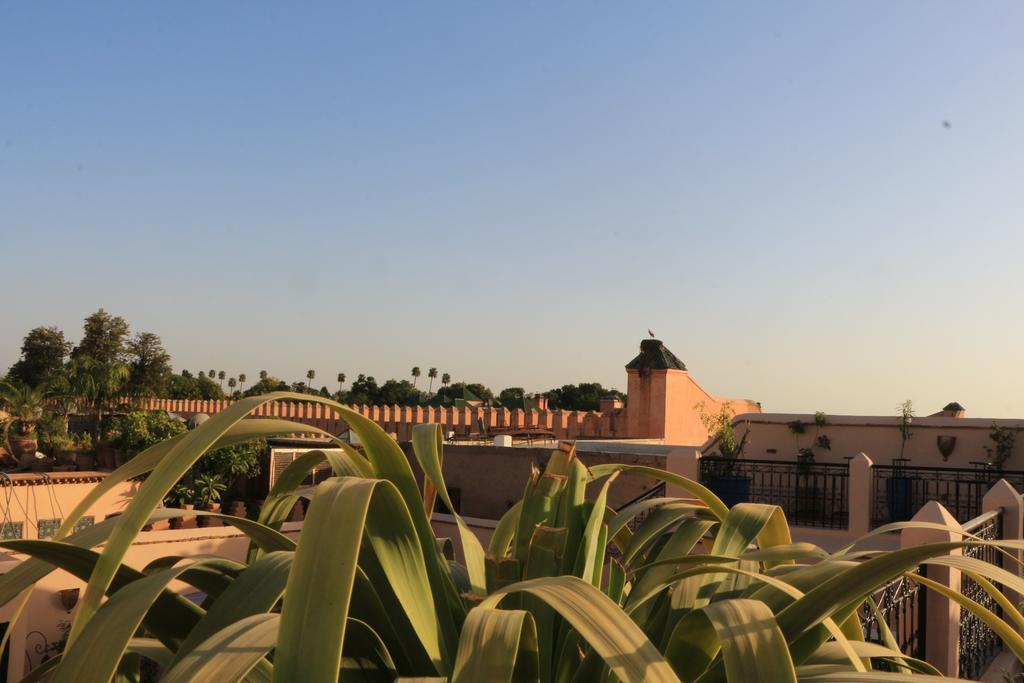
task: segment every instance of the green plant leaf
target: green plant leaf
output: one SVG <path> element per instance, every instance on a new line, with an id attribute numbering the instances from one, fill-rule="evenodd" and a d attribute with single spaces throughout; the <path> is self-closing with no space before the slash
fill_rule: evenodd
<path id="1" fill-rule="evenodd" d="M 622 472 L 645 475 L 657 480 L 680 487 L 691 493 L 705 504 L 714 516 L 720 519 L 724 519 L 728 513 L 729 509 L 712 491 L 697 482 L 682 476 L 653 467 L 638 465 L 612 464 L 603 464 L 590 467 L 592 478 L 598 479 L 616 472 Z"/>
<path id="2" fill-rule="evenodd" d="M 303 530 L 302 543 L 295 553 L 282 612 L 281 633 L 275 657 L 275 681 L 335 681 L 341 663 L 342 647 L 363 532 L 388 576 L 390 583 L 439 673 L 445 673 L 450 665 L 448 645 L 441 630 L 420 544 L 407 508 L 395 486 L 389 481 L 343 477 L 324 481 L 312 500 Z"/>
<path id="3" fill-rule="evenodd" d="M 190 569 L 200 565 L 205 561 L 201 560 L 193 564 L 165 570 L 133 581 L 114 593 L 84 628 L 79 638 L 67 646 L 62 663 L 54 677 L 54 683 L 107 683 L 114 675 L 128 644 L 143 621 L 151 606 L 164 591 L 169 583 Z M 96 564 L 103 559 L 101 555 Z"/>
<path id="4" fill-rule="evenodd" d="M 175 654 L 171 666 L 176 665 L 198 645 L 219 631 L 242 619 L 270 611 L 277 603 L 284 593 L 293 557 L 292 552 L 272 552 L 263 557 L 244 570 L 218 598 L 192 629 Z"/>
<path id="5" fill-rule="evenodd" d="M 231 623 L 200 642 L 173 665 L 161 679 L 162 683 L 221 683 L 240 680 L 263 660 L 265 655 L 273 648 L 277 640 L 280 615 L 262 613 L 249 615 Z"/>
<path id="6" fill-rule="evenodd" d="M 69 644 L 73 644 L 79 634 L 95 613 L 112 579 L 134 539 L 170 490 L 198 459 L 212 447 L 224 445 L 226 436 L 243 432 L 250 438 L 255 435 L 244 426 L 232 431 L 256 407 L 288 395 L 270 394 L 265 396 L 241 399 L 215 415 L 195 429 L 167 442 L 169 446 L 148 478 L 143 482 L 134 498 L 117 520 L 105 547 L 82 596 L 69 636 Z"/>
<path id="7" fill-rule="evenodd" d="M 726 673 L 728 680 L 755 683 L 795 683 L 797 679 L 787 644 L 771 610 L 762 602 L 746 599 L 733 599 L 713 603 L 700 610 L 712 625 L 718 637 Z"/>
<path id="8" fill-rule="evenodd" d="M 507 595 L 514 592 L 526 592 L 541 599 L 561 615 L 599 655 L 619 679 L 627 683 L 652 683 L 667 682 L 678 683 L 678 678 L 660 653 L 631 619 L 623 619 L 619 607 L 594 586 L 574 576 L 560 576 L 519 582 L 487 597 L 480 603 L 480 607 L 494 608 Z"/>
<path id="9" fill-rule="evenodd" d="M 516 530 L 518 526 L 522 507 L 521 501 L 516 501 L 513 506 L 506 511 L 499 520 L 489 540 L 488 554 L 497 559 L 503 559 L 507 556 L 512 546 Z"/>
<path id="10" fill-rule="evenodd" d="M 478 538 L 457 512 L 450 498 L 444 479 L 442 469 L 442 438 L 440 426 L 435 424 L 413 425 L 412 440 L 414 453 L 426 477 L 431 483 L 455 520 L 458 528 L 470 581 L 473 591 L 482 595 L 486 593 L 486 575 L 484 550 Z"/>
<path id="11" fill-rule="evenodd" d="M 474 683 L 484 681 L 499 683 L 516 681 L 525 683 L 538 680 L 538 640 L 533 620 L 528 612 L 520 610 L 501 610 L 478 607 L 469 612 L 463 627 L 451 683 Z"/>
<path id="12" fill-rule="evenodd" d="M 576 564 L 576 575 L 600 588 L 603 567 L 607 545 L 601 541 L 607 536 L 607 527 L 604 522 L 609 488 L 619 474 L 614 472 L 603 484 L 595 501 L 582 537 Z"/>

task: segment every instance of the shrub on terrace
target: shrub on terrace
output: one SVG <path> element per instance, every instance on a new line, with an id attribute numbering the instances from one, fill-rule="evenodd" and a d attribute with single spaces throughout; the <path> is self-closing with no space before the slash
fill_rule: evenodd
<path id="1" fill-rule="evenodd" d="M 661 470 L 633 465 L 582 466 L 569 445 L 554 452 L 544 471 L 535 470 L 525 484 L 524 496 L 499 522 L 486 549 L 456 515 L 466 563 L 453 562 L 450 542 L 436 539 L 428 516 L 436 496 L 451 508 L 443 477 L 440 432 L 434 424 L 415 427 L 412 445 L 427 482 L 422 491 L 401 449 L 375 423 L 339 405 L 306 396 L 278 394 L 243 399 L 190 432 L 152 446 L 100 483 L 66 519 L 55 540 L 5 540 L 0 547 L 33 556 L 0 578 L 0 604 L 21 601 L 27 588 L 58 566 L 87 580 L 62 658 L 47 663 L 55 681 L 106 681 L 138 669 L 138 655 L 161 663 L 166 681 L 251 680 L 323 682 L 421 677 L 458 681 L 764 681 L 909 680 L 935 669 L 886 647 L 864 642 L 856 611 L 884 584 L 927 563 L 943 563 L 955 543 L 924 545 L 892 552 L 871 552 L 848 548 L 832 554 L 807 543 L 793 543 L 781 508 L 744 503 L 729 510 L 702 485 Z M 363 453 L 337 441 L 338 452 L 313 451 L 300 457 L 281 474 L 256 521 L 219 515 L 252 539 L 245 563 L 207 557 L 153 562 L 144 573 L 123 565 L 124 555 L 146 522 L 185 514 L 156 507 L 205 452 L 249 439 L 311 430 L 280 419 L 242 419 L 262 402 L 283 399 L 315 400 L 338 409 L 365 446 Z M 615 512 L 607 505 L 608 490 L 623 471 L 673 483 L 692 497 L 645 500 Z M 150 473 L 122 515 L 68 536 L 83 513 L 117 482 Z M 1024 581 L 983 561 L 958 558 L 965 573 L 997 580 L 1013 591 L 1024 592 Z M 281 534 L 280 527 L 300 495 L 311 499 L 302 534 L 297 539 Z M 981 608 L 1015 653 L 1024 653 L 1024 641 L 997 616 Z M 310 470 L 326 460 L 337 476 L 309 489 L 300 487 Z M 209 596 L 199 607 L 168 587 L 178 579 Z M 897 675 L 869 670 L 881 658 L 907 670 Z M 1008 621 L 1020 623 L 1022 615 L 1004 599 Z"/>
<path id="2" fill-rule="evenodd" d="M 123 451 L 130 457 L 155 444 L 185 432 L 187 428 L 183 421 L 171 416 L 167 411 L 135 411 L 127 414 L 116 416 L 111 420 L 110 429 L 111 445 Z"/>

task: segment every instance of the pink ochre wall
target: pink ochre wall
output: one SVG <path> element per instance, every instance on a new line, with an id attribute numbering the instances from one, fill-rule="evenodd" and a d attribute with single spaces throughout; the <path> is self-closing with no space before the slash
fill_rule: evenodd
<path id="1" fill-rule="evenodd" d="M 693 379 L 688 371 L 672 369 L 641 371 L 643 370 L 627 370 L 628 378 L 627 392 L 628 402 L 626 409 L 629 431 L 641 438 L 651 438 L 662 439 L 666 444 L 695 445 L 704 443 L 710 434 L 701 420 L 701 409 L 711 414 L 717 413 L 727 403 L 735 414 L 761 413 L 760 404 L 744 399 L 731 399 L 712 396 Z"/>

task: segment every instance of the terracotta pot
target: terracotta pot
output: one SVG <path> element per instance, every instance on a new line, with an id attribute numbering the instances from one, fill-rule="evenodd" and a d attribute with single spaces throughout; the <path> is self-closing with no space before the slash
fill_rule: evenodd
<path id="1" fill-rule="evenodd" d="M 55 460 L 49 457 L 41 458 L 32 457 L 31 470 L 34 472 L 47 472 L 52 470 L 55 464 Z"/>
<path id="2" fill-rule="evenodd" d="M 14 456 L 19 457 L 27 455 L 34 455 L 38 448 L 38 443 L 37 439 L 29 437 L 12 437 L 10 441 Z"/>
<path id="3" fill-rule="evenodd" d="M 96 469 L 96 459 L 94 454 L 90 452 L 78 452 L 75 456 L 75 463 L 80 471 L 88 471 Z"/>
<path id="4" fill-rule="evenodd" d="M 77 452 L 73 450 L 63 450 L 63 449 L 56 452 L 55 456 L 58 465 L 62 466 L 69 465 L 74 465 L 76 460 Z"/>
<path id="5" fill-rule="evenodd" d="M 197 524 L 196 517 L 180 517 L 168 519 L 170 529 L 187 529 L 196 528 Z M 193 504 L 185 504 L 178 506 L 181 509 L 190 510 L 194 509 Z"/>
<path id="6" fill-rule="evenodd" d="M 183 524 L 182 528 L 192 529 L 197 527 L 197 518 L 193 516 L 191 517 L 182 517 Z M 182 509 L 191 510 L 195 509 L 194 504 L 189 503 L 182 505 Z"/>
<path id="7" fill-rule="evenodd" d="M 96 453 L 98 468 L 101 469 L 112 470 L 116 466 L 114 449 L 106 446 L 101 446 L 97 449 Z"/>
<path id="8" fill-rule="evenodd" d="M 199 527 L 214 527 L 221 526 L 221 521 L 207 516 L 200 516 L 197 518 Z M 216 512 L 220 512 L 220 505 L 215 503 L 198 508 L 205 511 Z"/>

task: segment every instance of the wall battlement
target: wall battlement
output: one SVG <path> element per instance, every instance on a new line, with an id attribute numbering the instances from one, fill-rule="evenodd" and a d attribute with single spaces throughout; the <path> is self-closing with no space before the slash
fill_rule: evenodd
<path id="1" fill-rule="evenodd" d="M 512 410 L 488 407 L 468 407 L 464 408 L 351 405 L 347 407 L 380 425 L 386 431 L 397 434 L 399 441 L 409 440 L 414 424 L 433 423 L 440 424 L 446 433 L 452 431 L 460 435 L 480 433 L 480 424 L 489 432 L 494 431 L 539 429 L 550 430 L 559 439 L 594 438 L 644 438 L 628 433 L 624 412 L 604 413 L 589 411 L 535 410 Z M 288 401 L 265 404 L 253 411 L 252 416 L 280 418 L 314 426 L 336 435 L 346 431 L 347 425 L 339 412 L 320 404 Z M 189 418 L 197 414 L 213 415 L 222 411 L 235 402 L 231 400 L 202 400 L 146 399 L 142 404 L 143 410 L 164 410 Z"/>
<path id="2" fill-rule="evenodd" d="M 736 414 L 761 413 L 760 404 L 748 400 L 716 398 L 701 387 L 690 375 L 685 366 L 659 339 L 644 339 L 640 346 L 640 354 L 627 365 L 627 402 L 625 407 L 613 400 L 601 401 L 602 411 L 527 410 L 490 407 L 449 407 L 354 405 L 348 407 L 379 425 L 402 441 L 410 440 L 413 424 L 439 423 L 445 431 L 463 435 L 538 429 L 552 432 L 557 439 L 656 439 L 668 444 L 701 445 L 709 435 L 700 418 L 701 407 L 712 414 L 728 403 Z M 266 404 L 253 412 L 252 416 L 282 418 L 314 426 L 337 435 L 348 428 L 339 412 L 320 404 L 288 401 Z M 142 401 L 145 410 L 165 410 L 188 418 L 200 413 L 213 415 L 233 404 L 231 400 L 183 400 L 155 398 Z"/>

